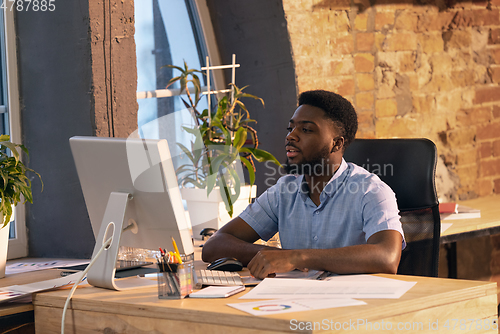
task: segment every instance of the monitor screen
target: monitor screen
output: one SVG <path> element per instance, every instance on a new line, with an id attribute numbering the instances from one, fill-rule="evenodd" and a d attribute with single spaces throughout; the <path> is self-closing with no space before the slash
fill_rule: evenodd
<path id="1" fill-rule="evenodd" d="M 172 250 L 171 237 L 175 240 L 181 254 L 193 254 L 193 248 L 190 230 L 185 214 L 174 168 L 172 163 L 167 141 L 160 140 L 132 138 L 122 139 L 118 138 L 86 137 L 70 137 L 70 143 L 93 231 L 96 238 L 96 247 L 93 255 L 101 247 L 104 236 L 110 233 L 105 231 L 108 224 L 113 221 L 115 225 L 124 228 L 128 226 L 133 227 L 121 233 L 121 237 L 113 240 L 113 248 L 121 246 L 150 249 L 166 248 Z M 114 276 L 115 255 L 108 255 L 106 267 L 112 267 Z"/>

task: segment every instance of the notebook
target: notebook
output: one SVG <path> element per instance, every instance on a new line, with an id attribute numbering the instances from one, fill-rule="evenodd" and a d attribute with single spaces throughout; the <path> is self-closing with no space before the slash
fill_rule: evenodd
<path id="1" fill-rule="evenodd" d="M 241 286 L 210 286 L 197 291 L 190 294 L 189 297 L 194 298 L 225 298 L 245 290 L 245 286 L 239 285 Z"/>

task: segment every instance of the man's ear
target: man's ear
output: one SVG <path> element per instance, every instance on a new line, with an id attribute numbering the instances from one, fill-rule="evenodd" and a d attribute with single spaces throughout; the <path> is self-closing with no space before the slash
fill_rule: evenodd
<path id="1" fill-rule="evenodd" d="M 343 149 L 344 143 L 344 138 L 341 136 L 339 137 L 334 138 L 333 142 L 333 146 L 331 152 L 332 153 Z"/>

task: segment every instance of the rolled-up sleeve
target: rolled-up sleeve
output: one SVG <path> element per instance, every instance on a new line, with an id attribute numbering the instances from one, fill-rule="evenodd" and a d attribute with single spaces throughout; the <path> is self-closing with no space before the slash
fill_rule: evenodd
<path id="1" fill-rule="evenodd" d="M 365 234 L 366 241 L 375 233 L 385 230 L 395 230 L 399 232 L 403 239 L 402 248 L 406 248 L 406 244 L 400 220 L 400 217 L 396 199 L 394 192 L 385 184 L 377 183 L 363 196 L 362 205 L 363 230 Z"/>
<path id="2" fill-rule="evenodd" d="M 278 197 L 276 193 L 278 190 L 278 186 L 276 185 L 266 191 L 256 199 L 254 203 L 248 205 L 247 208 L 238 216 L 242 219 L 250 226 L 254 229 L 257 234 L 265 241 L 269 240 L 278 230 L 278 215 L 276 211 L 278 207 Z"/>

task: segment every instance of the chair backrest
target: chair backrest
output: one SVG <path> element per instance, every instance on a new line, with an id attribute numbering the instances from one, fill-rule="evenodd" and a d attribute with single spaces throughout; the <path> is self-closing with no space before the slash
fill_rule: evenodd
<path id="1" fill-rule="evenodd" d="M 345 161 L 354 163 L 377 175 L 392 188 L 396 195 L 407 246 L 403 251 L 398 272 L 404 274 L 437 277 L 439 256 L 440 222 L 438 202 L 435 186 L 435 171 L 437 160 L 437 154 L 436 147 L 433 142 L 427 139 L 356 139 L 346 150 L 344 157 Z"/>

